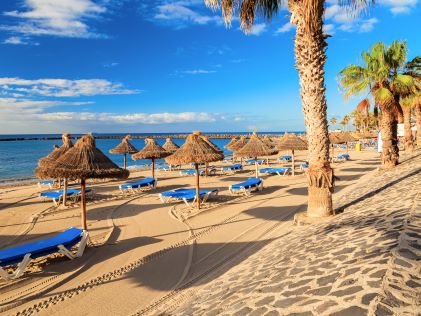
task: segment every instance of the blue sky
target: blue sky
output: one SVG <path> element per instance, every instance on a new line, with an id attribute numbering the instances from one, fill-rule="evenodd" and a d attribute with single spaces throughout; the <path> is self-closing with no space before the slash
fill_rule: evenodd
<path id="1" fill-rule="evenodd" d="M 0 2 L 0 134 L 26 133 L 145 132 L 186 132 L 196 129 L 204 131 L 281 131 L 304 130 L 299 93 L 298 77 L 294 66 L 293 41 L 295 29 L 289 23 L 288 11 L 284 8 L 269 24 L 258 20 L 251 34 L 244 34 L 239 28 L 238 20 L 234 19 L 230 28 L 225 27 L 220 12 L 206 8 L 203 1 L 195 0 L 97 0 L 6 0 Z M 337 0 L 326 0 L 325 31 L 332 36 L 328 40 L 326 75 L 328 114 L 339 118 L 352 110 L 360 99 L 352 99 L 345 104 L 336 79 L 337 73 L 348 64 L 358 62 L 361 52 L 377 41 L 391 42 L 396 39 L 407 40 L 410 59 L 421 52 L 421 39 L 419 34 L 420 0 L 378 0 L 377 5 L 352 18 L 346 9 L 337 5 Z"/>

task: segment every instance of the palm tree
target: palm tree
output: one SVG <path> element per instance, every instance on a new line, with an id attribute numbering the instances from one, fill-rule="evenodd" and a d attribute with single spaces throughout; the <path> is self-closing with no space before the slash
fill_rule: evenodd
<path id="1" fill-rule="evenodd" d="M 357 111 L 363 116 L 362 119 L 362 127 L 363 131 L 367 131 L 369 129 L 370 115 L 369 116 L 370 103 L 368 99 L 369 98 L 364 98 L 357 106 Z"/>
<path id="2" fill-rule="evenodd" d="M 308 202 L 307 217 L 320 217 L 333 215 L 332 200 L 332 195 L 334 183 L 334 176 L 329 160 L 329 141 L 324 76 L 324 67 L 326 60 L 325 51 L 327 47 L 326 39 L 327 35 L 322 32 L 325 0 L 287 0 L 287 7 L 291 14 L 290 23 L 296 26 L 296 34 L 294 42 L 295 64 L 299 74 L 302 104 L 308 140 L 309 167 L 306 172 L 308 183 Z M 259 14 L 268 20 L 280 10 L 281 4 L 285 1 L 279 0 L 204 0 L 207 6 L 215 9 L 221 7 L 225 21 L 229 26 L 234 12 L 239 12 L 241 28 L 247 32 L 252 29 L 256 15 Z M 374 0 L 345 0 L 340 2 L 350 5 L 357 12 Z"/>
<path id="3" fill-rule="evenodd" d="M 363 52 L 362 56 L 364 64 L 362 66 L 354 65 L 349 65 L 340 72 L 339 77 L 340 84 L 345 90 L 345 99 L 352 95 L 356 95 L 368 91 L 373 97 L 375 104 L 375 109 L 379 108 L 382 113 L 381 129 L 382 139 L 382 163 L 384 168 L 388 168 L 393 167 L 398 164 L 399 154 L 399 150 L 397 146 L 397 119 L 402 110 L 399 101 L 401 97 L 412 93 L 415 87 L 415 83 L 412 76 L 401 73 L 406 60 L 406 43 L 402 41 L 395 41 L 387 48 L 384 43 L 379 42 L 374 45 L 369 52 Z"/>
<path id="4" fill-rule="evenodd" d="M 412 135 L 411 125 L 410 120 L 411 122 L 411 112 L 414 104 L 415 104 L 414 100 L 415 96 L 413 94 L 412 96 L 408 96 L 401 99 L 400 102 L 401 108 L 402 106 L 404 121 L 404 141 L 405 139 L 404 145 L 405 151 L 410 153 L 413 152 L 414 147 L 414 143 Z"/>
<path id="5" fill-rule="evenodd" d="M 337 122 L 337 120 L 333 115 L 330 120 L 330 124 L 331 124 L 333 128 L 334 126 Z"/>

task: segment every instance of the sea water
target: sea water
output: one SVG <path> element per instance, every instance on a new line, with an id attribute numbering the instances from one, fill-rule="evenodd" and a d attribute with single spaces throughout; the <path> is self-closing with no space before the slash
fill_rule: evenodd
<path id="1" fill-rule="evenodd" d="M 12 181 L 22 181 L 35 179 L 34 170 L 37 166 L 38 160 L 44 157 L 53 151 L 55 145 L 62 145 L 61 139 L 55 140 L 30 140 L 8 141 L 0 141 L 0 184 L 6 184 Z M 96 138 L 96 146 L 114 162 L 119 166 L 123 166 L 123 155 L 109 153 L 110 149 L 118 145 L 122 139 L 100 139 Z M 144 159 L 135 161 L 131 159 L 131 155 L 127 155 L 127 163 L 128 169 L 142 168 L 152 162 Z M 44 135 L 0 135 L 0 138 L 15 138 L 19 137 L 26 138 L 36 138 L 61 137 L 61 134 L 52 134 Z M 210 140 L 222 150 L 226 156 L 232 153 L 223 147 L 229 143 L 230 139 L 218 139 Z M 129 140 L 137 150 L 141 150 L 145 144 L 145 140 L 138 138 Z M 173 142 L 180 146 L 184 143 L 185 139 L 179 139 L 173 138 Z M 157 143 L 161 145 L 165 144 L 165 138 L 156 138 Z M 155 160 L 157 164 L 165 163 L 164 159 Z M 133 135 L 141 135 L 146 136 L 152 134 L 130 134 Z M 96 134 L 103 136 L 112 135 L 110 134 Z M 247 134 L 238 132 L 229 134 Z M 77 137 L 82 136 L 75 134 L 71 136 Z M 274 132 L 264 134 L 276 134 Z"/>

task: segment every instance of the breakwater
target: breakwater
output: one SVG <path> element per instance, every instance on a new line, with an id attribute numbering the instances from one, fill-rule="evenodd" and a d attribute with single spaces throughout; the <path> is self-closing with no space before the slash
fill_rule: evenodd
<path id="1" fill-rule="evenodd" d="M 61 136 L 28 136 L 18 137 L 15 136 L 11 137 L 6 137 L 0 138 L 0 141 L 19 141 L 42 140 L 61 140 Z M 130 135 L 131 139 L 137 139 L 154 138 L 161 139 L 165 138 L 180 139 L 184 139 L 191 133 L 187 133 L 183 134 L 172 134 L 140 135 Z M 230 139 L 234 137 L 249 136 L 253 133 L 235 134 L 225 133 L 221 134 L 215 133 L 203 133 L 208 137 L 214 139 Z M 127 135 L 97 135 L 93 134 L 96 139 L 122 139 Z M 273 137 L 281 137 L 284 133 L 275 134 L 273 133 L 268 134 L 268 136 Z M 259 133 L 259 136 L 264 136 L 267 134 Z M 75 136 L 73 138 L 78 138 L 81 136 Z"/>

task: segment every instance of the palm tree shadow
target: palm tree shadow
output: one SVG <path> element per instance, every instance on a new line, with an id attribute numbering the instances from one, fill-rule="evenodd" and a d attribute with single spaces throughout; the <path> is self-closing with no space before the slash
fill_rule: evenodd
<path id="1" fill-rule="evenodd" d="M 296 209 L 300 207 L 294 206 L 281 206 L 279 207 L 258 207 L 244 211 L 243 213 L 253 216 L 253 217 L 272 221 L 276 221 L 285 222 L 290 221 L 290 220 L 293 215 L 293 214 L 289 216 L 286 218 L 281 218 L 284 214 L 292 209 Z"/>
<path id="2" fill-rule="evenodd" d="M 363 195 L 356 199 L 337 208 L 335 211 L 338 214 L 344 212 L 345 209 L 375 195 L 378 194 L 384 190 L 395 185 L 396 184 L 408 178 L 418 174 L 421 172 L 421 168 L 417 168 L 417 169 L 408 174 L 407 174 L 388 183 L 378 188 Z"/>

